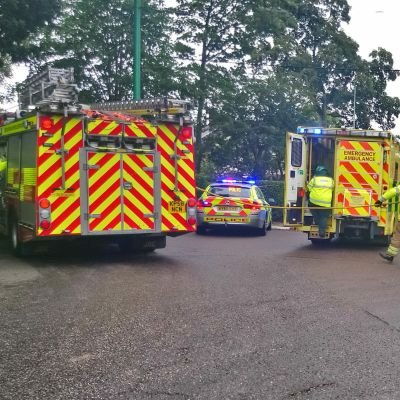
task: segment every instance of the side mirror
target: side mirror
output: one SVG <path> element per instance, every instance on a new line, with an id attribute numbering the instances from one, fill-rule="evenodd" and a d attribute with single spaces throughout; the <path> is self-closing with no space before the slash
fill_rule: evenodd
<path id="1" fill-rule="evenodd" d="M 272 205 L 276 205 L 276 202 L 274 198 L 269 198 L 268 201 L 269 204 Z"/>

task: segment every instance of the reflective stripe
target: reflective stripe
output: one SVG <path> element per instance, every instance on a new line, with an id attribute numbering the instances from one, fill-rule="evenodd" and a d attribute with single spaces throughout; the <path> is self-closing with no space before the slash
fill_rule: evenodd
<path id="1" fill-rule="evenodd" d="M 390 245 L 387 250 L 386 253 L 391 256 L 395 256 L 399 253 L 399 249 L 391 245 Z"/>

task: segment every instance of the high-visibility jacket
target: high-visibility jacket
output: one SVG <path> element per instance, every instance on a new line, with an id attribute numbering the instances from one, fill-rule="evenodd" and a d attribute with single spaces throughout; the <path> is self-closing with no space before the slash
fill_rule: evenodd
<path id="1" fill-rule="evenodd" d="M 4 159 L 4 161 L 0 160 L 0 172 L 5 171 L 6 169 L 7 163 Z"/>
<path id="2" fill-rule="evenodd" d="M 381 200 L 388 200 L 392 199 L 395 195 L 400 195 L 400 185 L 397 186 L 392 188 L 385 192 L 382 196 Z"/>
<path id="3" fill-rule="evenodd" d="M 309 193 L 309 201 L 317 206 L 326 207 L 331 207 L 332 199 L 332 195 L 334 186 L 334 182 L 332 178 L 324 176 L 314 176 L 307 185 Z"/>

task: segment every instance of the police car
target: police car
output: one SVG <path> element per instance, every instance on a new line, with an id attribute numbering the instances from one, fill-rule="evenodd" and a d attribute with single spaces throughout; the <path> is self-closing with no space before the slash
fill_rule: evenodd
<path id="1" fill-rule="evenodd" d="M 253 228 L 258 234 L 264 236 L 267 231 L 271 229 L 272 219 L 272 214 L 270 206 L 259 187 L 255 185 L 255 181 L 249 180 L 245 180 L 223 179 L 208 186 L 200 198 L 197 205 L 197 234 L 204 234 L 207 228 L 222 226 L 228 227 L 232 226 L 247 227 Z"/>

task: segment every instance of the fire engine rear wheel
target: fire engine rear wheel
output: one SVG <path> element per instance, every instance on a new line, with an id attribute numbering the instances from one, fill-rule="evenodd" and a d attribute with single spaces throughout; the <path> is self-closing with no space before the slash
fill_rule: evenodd
<path id="1" fill-rule="evenodd" d="M 20 238 L 17 219 L 16 218 L 12 218 L 10 225 L 10 243 L 13 253 L 17 256 L 21 257 L 25 256 L 29 256 L 32 252 L 32 247 L 30 244 L 24 243 L 20 240 Z"/>

